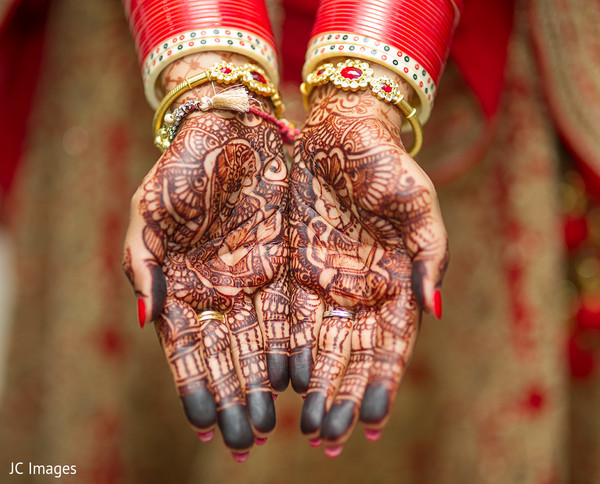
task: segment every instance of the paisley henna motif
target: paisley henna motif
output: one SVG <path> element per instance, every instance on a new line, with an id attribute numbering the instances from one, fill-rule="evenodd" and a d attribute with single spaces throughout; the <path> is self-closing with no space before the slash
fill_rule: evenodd
<path id="1" fill-rule="evenodd" d="M 421 312 L 414 287 L 421 292 L 428 278 L 440 284 L 447 261 L 447 243 L 434 189 L 426 175 L 403 149 L 399 131 L 400 115 L 392 108 L 363 93 L 342 93 L 331 87 L 322 87 L 313 99 L 313 106 L 301 135 L 295 146 L 291 185 L 290 244 L 290 267 L 293 286 L 291 309 L 291 377 L 295 390 L 307 394 L 301 421 L 302 431 L 311 437 L 322 436 L 330 445 L 344 442 L 359 417 L 370 426 L 380 428 L 384 425 L 417 336 Z M 356 315 L 353 319 L 336 317 L 323 318 L 323 307 L 352 309 Z"/>

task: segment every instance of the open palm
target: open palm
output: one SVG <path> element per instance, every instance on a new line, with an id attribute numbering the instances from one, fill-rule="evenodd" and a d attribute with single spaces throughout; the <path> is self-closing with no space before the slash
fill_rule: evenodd
<path id="1" fill-rule="evenodd" d="M 296 391 L 307 394 L 301 421 L 302 432 L 313 438 L 323 438 L 330 447 L 344 442 L 359 417 L 370 429 L 381 429 L 385 424 L 402 375 L 417 337 L 421 308 L 433 311 L 436 291 L 441 281 L 448 257 L 447 241 L 434 189 L 428 177 L 404 150 L 399 133 L 399 112 L 366 93 L 345 93 L 325 86 L 315 100 L 306 124 L 295 146 L 291 194 L 290 237 L 292 289 L 291 296 L 291 379 Z M 337 308 L 351 311 L 338 313 Z"/>
<path id="2" fill-rule="evenodd" d="M 205 436 L 218 421 L 226 445 L 235 450 L 248 450 L 256 437 L 263 437 L 275 427 L 275 415 L 271 391 L 285 389 L 288 381 L 288 335 L 286 319 L 289 308 L 286 281 L 288 251 L 286 219 L 288 184 L 280 137 L 274 125 L 255 115 L 215 112 L 189 116 L 173 143 L 146 177 L 132 200 L 131 219 L 126 241 L 125 268 L 141 301 L 141 322 L 154 321 L 188 419 L 197 432 Z M 224 315 L 222 319 L 216 314 L 204 311 L 216 311 Z"/>

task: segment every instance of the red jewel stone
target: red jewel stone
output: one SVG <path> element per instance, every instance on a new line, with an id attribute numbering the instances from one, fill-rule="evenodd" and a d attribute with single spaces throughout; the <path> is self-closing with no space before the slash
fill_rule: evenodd
<path id="1" fill-rule="evenodd" d="M 325 69 L 321 69 L 317 71 L 317 75 L 320 75 L 324 73 L 325 71 Z"/>
<path id="2" fill-rule="evenodd" d="M 227 74 L 231 73 L 232 72 L 230 68 L 224 67 L 223 66 L 220 70 L 222 73 Z"/>
<path id="3" fill-rule="evenodd" d="M 388 84 L 383 84 L 381 87 L 382 90 L 387 93 L 391 93 L 392 89 L 392 87 Z"/>
<path id="4" fill-rule="evenodd" d="M 264 76 L 258 72 L 254 71 L 252 71 L 251 74 L 254 80 L 260 83 L 264 84 L 268 83 L 267 82 Z"/>
<path id="5" fill-rule="evenodd" d="M 342 77 L 343 77 L 347 79 L 354 80 L 360 78 L 364 72 L 360 69 L 355 67 L 344 67 L 346 68 L 342 69 L 340 73 Z"/>

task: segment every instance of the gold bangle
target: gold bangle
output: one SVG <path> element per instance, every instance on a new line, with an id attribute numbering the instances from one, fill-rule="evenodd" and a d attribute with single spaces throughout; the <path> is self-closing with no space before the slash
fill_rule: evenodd
<path id="1" fill-rule="evenodd" d="M 423 136 L 421 123 L 416 114 L 418 110 L 405 100 L 398 83 L 386 76 L 373 77 L 373 71 L 368 63 L 357 59 L 348 59 L 335 65 L 329 63 L 320 65 L 311 73 L 307 77 L 300 87 L 306 109 L 308 110 L 310 94 L 315 87 L 332 82 L 334 86 L 343 90 L 355 92 L 359 90 L 366 90 L 370 88 L 370 92 L 379 99 L 383 101 L 398 107 L 413 130 L 414 136 L 414 143 L 408 152 L 411 157 L 415 157 L 421 149 L 423 142 Z"/>
<path id="2" fill-rule="evenodd" d="M 153 116 L 153 130 L 155 138 L 155 144 L 162 152 L 170 145 L 166 129 L 163 125 L 165 115 L 175 100 L 184 93 L 209 81 L 225 84 L 241 83 L 249 90 L 256 94 L 270 98 L 273 104 L 278 119 L 285 109 L 278 91 L 274 84 L 267 78 L 264 70 L 253 64 L 246 64 L 239 66 L 226 62 L 219 62 L 207 70 L 184 80 L 164 96 Z"/>

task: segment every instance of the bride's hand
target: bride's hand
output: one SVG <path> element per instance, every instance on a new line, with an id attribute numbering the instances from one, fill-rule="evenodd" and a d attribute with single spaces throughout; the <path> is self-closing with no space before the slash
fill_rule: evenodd
<path id="1" fill-rule="evenodd" d="M 259 116 L 221 111 L 189 114 L 172 144 L 145 178 L 132 200 L 130 223 L 126 239 L 124 266 L 139 299 L 140 323 L 154 322 L 187 417 L 201 439 L 208 440 L 217 421 L 227 446 L 239 453 L 251 448 L 255 438 L 264 439 L 276 426 L 272 393 L 285 389 L 288 382 L 289 332 L 287 322 L 289 307 L 286 282 L 288 253 L 287 230 L 288 179 L 279 132 L 274 124 Z"/>
<path id="2" fill-rule="evenodd" d="M 401 113 L 397 108 L 378 100 L 368 92 L 346 93 L 329 85 L 318 88 L 313 95 L 308 120 L 296 144 L 291 179 L 290 251 L 291 265 L 291 381 L 296 391 L 306 395 L 301 421 L 302 432 L 317 442 L 323 439 L 330 455 L 338 453 L 359 418 L 365 424 L 369 436 L 374 439 L 385 425 L 402 376 L 412 352 L 419 328 L 421 308 L 440 316 L 441 308 L 440 284 L 448 261 L 447 238 L 434 187 L 426 174 L 407 153 L 400 138 Z"/>

